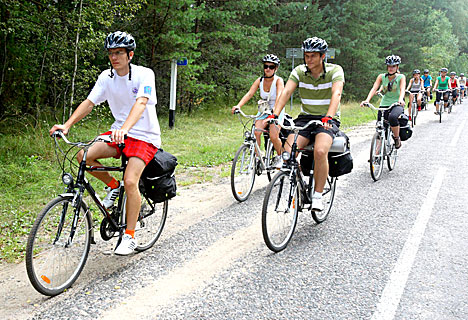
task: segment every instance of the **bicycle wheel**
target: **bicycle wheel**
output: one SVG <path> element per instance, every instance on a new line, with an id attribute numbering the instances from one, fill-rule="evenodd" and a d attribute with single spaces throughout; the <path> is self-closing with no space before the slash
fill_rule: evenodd
<path id="1" fill-rule="evenodd" d="M 275 150 L 273 144 L 269 138 L 266 144 L 266 154 L 265 159 L 266 171 L 268 179 L 270 182 L 277 168 L 273 167 L 272 168 L 273 161 L 275 157 Z"/>
<path id="2" fill-rule="evenodd" d="M 336 177 L 328 177 L 322 194 L 322 200 L 324 204 L 324 211 L 317 211 L 311 210 L 312 217 L 317 224 L 318 224 L 326 220 L 332 208 L 333 203 L 335 194 L 336 186 Z"/>
<path id="3" fill-rule="evenodd" d="M 92 224 L 90 215 L 83 202 L 79 210 L 79 217 L 73 237 L 70 236 L 75 212 L 73 205 L 73 196 L 69 197 L 58 197 L 49 202 L 39 214 L 32 228 L 28 238 L 26 250 L 26 268 L 30 282 L 37 291 L 48 296 L 54 296 L 61 293 L 72 285 L 80 274 L 86 262 L 89 252 L 92 234 Z"/>
<path id="4" fill-rule="evenodd" d="M 384 141 L 381 134 L 377 131 L 372 138 L 370 153 L 370 170 L 371 176 L 375 182 L 380 178 L 383 170 L 384 154 Z"/>
<path id="5" fill-rule="evenodd" d="M 391 133 L 390 134 L 389 141 L 390 141 L 388 145 L 388 150 L 386 150 L 387 156 L 387 164 L 388 168 L 390 171 L 394 169 L 396 164 L 397 158 L 397 150 L 395 147 L 395 143 Z"/>
<path id="6" fill-rule="evenodd" d="M 412 120 L 413 128 L 416 124 L 416 120 L 418 115 L 418 106 L 417 104 L 418 103 L 414 104 L 412 112 L 413 113 Z"/>
<path id="7" fill-rule="evenodd" d="M 253 145 L 243 144 L 238 150 L 235 155 L 232 166 L 231 171 L 231 189 L 234 197 L 237 201 L 242 202 L 246 200 L 249 196 L 252 190 L 254 184 L 256 171 L 256 164 L 255 151 Z"/>
<path id="8" fill-rule="evenodd" d="M 166 220 L 168 208 L 168 200 L 160 203 L 155 203 L 150 199 L 141 194 L 141 204 L 139 216 L 135 230 L 135 238 L 137 242 L 137 246 L 135 250 L 139 252 L 145 251 L 153 246 L 159 238 L 162 232 Z M 126 203 L 127 196 L 125 193 L 124 207 Z M 125 206 L 124 208 L 124 214 L 126 211 Z"/>
<path id="9" fill-rule="evenodd" d="M 443 103 L 441 104 L 439 104 L 439 123 L 441 123 L 442 119 L 442 115 L 445 107 Z"/>
<path id="10" fill-rule="evenodd" d="M 292 184 L 287 172 L 280 171 L 274 176 L 267 189 L 264 200 L 262 210 L 262 231 L 264 240 L 268 248 L 276 253 L 286 248 L 294 232 L 297 221 L 299 201 L 298 196 L 298 189 L 297 185 Z"/>

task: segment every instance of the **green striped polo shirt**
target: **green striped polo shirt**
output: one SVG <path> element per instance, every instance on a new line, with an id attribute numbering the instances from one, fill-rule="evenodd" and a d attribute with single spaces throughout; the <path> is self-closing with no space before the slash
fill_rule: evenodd
<path id="1" fill-rule="evenodd" d="M 332 84 L 338 81 L 345 81 L 342 67 L 335 64 L 325 63 L 325 77 L 321 76 L 317 79 L 315 79 L 311 76 L 310 72 L 306 74 L 307 68 L 305 64 L 297 66 L 290 74 L 289 79 L 295 82 L 298 86 L 301 99 L 301 114 L 318 115 L 326 115 L 330 104 L 332 93 Z M 340 118 L 340 106 L 339 104 L 335 118 Z"/>

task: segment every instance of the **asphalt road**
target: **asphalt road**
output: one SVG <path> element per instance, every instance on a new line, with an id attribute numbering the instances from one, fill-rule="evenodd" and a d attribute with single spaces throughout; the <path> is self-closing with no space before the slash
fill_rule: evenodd
<path id="1" fill-rule="evenodd" d="M 170 202 L 169 217 L 161 239 L 150 251 L 131 257 L 115 257 L 107 254 L 104 244 L 92 247 L 90 260 L 74 287 L 57 297 L 47 299 L 37 295 L 31 286 L 25 289 L 32 297 L 13 314 L 9 313 L 6 317 L 44 319 L 115 319 L 120 318 L 137 319 L 468 319 L 468 256 L 466 252 L 468 241 L 468 182 L 468 138 L 468 102 L 455 106 L 452 115 L 445 114 L 441 124 L 433 113 L 433 107 L 420 113 L 412 138 L 402 144 L 395 170 L 390 172 L 385 168 L 381 181 L 375 182 L 370 178 L 368 159 L 373 126 L 364 127 L 350 133 L 354 166 L 352 173 L 338 180 L 335 203 L 328 220 L 317 226 L 308 213 L 301 213 L 293 239 L 283 252 L 274 255 L 265 245 L 261 233 L 261 208 L 267 180 L 265 175 L 257 179 L 255 190 L 248 201 L 238 204 L 230 193 L 228 178 L 218 185 L 196 186 L 181 191 L 181 195 Z"/>

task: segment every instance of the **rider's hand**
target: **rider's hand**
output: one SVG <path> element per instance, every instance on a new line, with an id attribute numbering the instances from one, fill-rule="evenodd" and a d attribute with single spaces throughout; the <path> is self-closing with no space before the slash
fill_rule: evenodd
<path id="1" fill-rule="evenodd" d="M 118 144 L 123 143 L 126 135 L 128 134 L 128 131 L 124 129 L 120 129 L 116 130 L 113 130 L 111 136 L 113 141 Z"/>
<path id="2" fill-rule="evenodd" d="M 272 114 L 270 115 L 266 118 L 266 121 L 269 123 L 274 123 L 278 122 L 276 120 L 278 119 L 278 115 L 274 114 Z"/>
<path id="3" fill-rule="evenodd" d="M 50 136 L 52 136 L 52 135 L 55 131 L 60 130 L 66 135 L 68 133 L 69 129 L 69 128 L 64 125 L 59 125 L 57 124 L 53 126 L 49 131 Z"/>
<path id="4" fill-rule="evenodd" d="M 234 114 L 236 110 L 240 110 L 240 108 L 237 104 L 236 106 L 233 106 L 231 110 L 231 113 Z"/>
<path id="5" fill-rule="evenodd" d="M 321 119 L 321 120 L 324 128 L 326 129 L 330 129 L 332 126 L 332 117 L 330 116 L 326 116 Z"/>
<path id="6" fill-rule="evenodd" d="M 362 101 L 360 105 L 362 107 L 366 107 L 369 102 L 370 101 L 364 100 L 366 101 Z"/>
<path id="7" fill-rule="evenodd" d="M 399 104 L 404 107 L 405 105 L 405 101 L 401 99 L 398 101 Z"/>

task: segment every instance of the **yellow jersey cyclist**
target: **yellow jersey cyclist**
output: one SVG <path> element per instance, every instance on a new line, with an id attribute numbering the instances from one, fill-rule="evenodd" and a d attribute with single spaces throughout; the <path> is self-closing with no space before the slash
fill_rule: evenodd
<path id="1" fill-rule="evenodd" d="M 465 96 L 466 78 L 464 75 L 464 73 L 460 73 L 460 75 L 458 79 L 459 84 L 460 88 L 460 94 L 462 100 Z"/>
<path id="2" fill-rule="evenodd" d="M 429 71 L 430 70 L 426 69 L 422 72 L 425 73 L 421 77 L 424 82 L 424 89 L 428 98 L 428 101 L 432 100 L 432 94 L 431 90 L 432 84 L 432 79 L 433 79 L 431 75 L 429 75 Z M 426 107 L 427 109 L 427 106 Z"/>
<path id="3" fill-rule="evenodd" d="M 436 111 L 434 112 L 437 116 L 439 113 L 440 103 L 442 99 L 442 93 L 435 90 L 437 90 L 444 91 L 449 89 L 449 77 L 447 77 L 448 68 L 441 68 L 440 71 L 440 76 L 437 77 L 435 82 L 433 91 L 435 91 L 436 91 L 436 101 L 435 100 Z M 447 90 L 444 94 L 443 98 L 444 102 L 444 108 L 446 108 L 448 103 L 449 95 L 448 91 Z"/>
<path id="4" fill-rule="evenodd" d="M 328 174 L 328 154 L 334 138 L 339 130 L 340 102 L 345 79 L 342 67 L 335 64 L 325 63 L 325 56 L 328 46 L 326 41 L 317 37 L 311 37 L 302 42 L 302 49 L 304 56 L 304 64 L 299 65 L 292 71 L 286 84 L 283 92 L 275 104 L 273 117 L 277 117 L 282 111 L 285 105 L 298 86 L 301 99 L 301 114 L 293 122 L 298 126 L 303 126 L 313 119 L 322 121 L 323 126 L 315 127 L 309 127 L 299 132 L 297 143 L 298 148 L 305 148 L 310 141 L 315 139 L 314 154 L 314 173 L 315 185 L 311 209 L 317 211 L 323 211 L 322 195 Z M 290 133 L 285 144 L 285 150 L 290 153 L 295 135 Z"/>
<path id="5" fill-rule="evenodd" d="M 404 102 L 406 82 L 406 77 L 402 74 L 399 73 L 399 66 L 401 63 L 401 58 L 396 55 L 391 55 L 386 57 L 385 62 L 387 66 L 387 73 L 379 74 L 375 82 L 366 99 L 361 102 L 361 106 L 366 106 L 377 91 L 382 92 L 383 96 L 380 105 L 381 108 L 387 108 L 394 104 L 392 108 L 383 112 L 384 119 L 388 120 L 392 131 L 395 142 L 395 148 L 399 149 L 401 146 L 401 140 L 399 134 L 400 128 L 398 119 L 404 112 Z M 380 121 L 382 117 L 382 112 L 378 111 L 378 120 Z M 394 105 L 397 102 L 399 105 Z"/>
<path id="6" fill-rule="evenodd" d="M 409 99 L 408 109 L 409 119 L 411 122 L 411 116 L 412 112 L 411 111 L 413 99 L 416 98 L 417 100 L 417 107 L 419 112 L 421 109 L 422 95 L 423 89 L 424 91 L 423 85 L 423 81 L 421 78 L 420 71 L 419 69 L 415 69 L 414 71 L 413 69 L 413 76 L 410 80 L 406 89 L 406 90 L 411 92 Z"/>
<path id="7" fill-rule="evenodd" d="M 127 195 L 126 210 L 126 218 L 127 224 L 124 237 L 113 253 L 120 255 L 128 255 L 132 253 L 137 245 L 134 235 L 141 204 L 141 196 L 139 190 L 139 179 L 146 166 L 154 156 L 161 143 L 160 130 L 155 106 L 157 102 L 154 73 L 151 69 L 141 66 L 131 64 L 136 46 L 135 40 L 131 35 L 124 32 L 117 31 L 108 35 L 105 40 L 104 46 L 111 64 L 111 68 L 104 71 L 100 74 L 88 97 L 78 107 L 64 125 L 54 125 L 50 130 L 50 135 L 57 130 L 62 130 L 65 135 L 73 125 L 82 119 L 92 111 L 93 107 L 107 101 L 115 120 L 107 134 L 111 134 L 113 143 L 98 142 L 89 148 L 86 163 L 93 166 L 102 166 L 98 159 L 111 158 L 120 158 L 122 152 L 128 158 L 128 162 L 123 179 L 123 184 Z M 108 186 L 108 193 L 103 202 L 105 208 L 110 208 L 119 194 L 120 182 L 106 172 L 95 171 L 90 173 Z M 83 155 L 82 150 L 77 155 L 78 161 L 82 161 Z M 124 142 L 125 146 L 122 151 L 117 145 Z"/>
<path id="8" fill-rule="evenodd" d="M 234 113 L 236 109 L 239 109 L 252 98 L 259 88 L 260 90 L 260 97 L 263 103 L 267 103 L 270 110 L 272 111 L 276 100 L 281 94 L 284 88 L 284 80 L 275 74 L 280 64 L 280 60 L 275 54 L 267 54 L 262 59 L 264 75 L 256 79 L 249 90 L 239 102 L 237 105 L 233 106 L 231 112 Z M 282 163 L 281 156 L 280 158 L 282 145 L 279 135 L 280 129 L 276 124 L 270 124 L 269 129 L 269 135 L 277 154 L 272 164 L 275 167 L 280 167 Z M 260 147 L 262 130 L 268 126 L 268 123 L 266 119 L 268 115 L 262 115 L 260 111 L 258 112 L 255 124 L 256 129 L 261 129 L 255 131 L 256 140 Z M 285 112 L 282 112 L 279 121 L 282 121 Z"/>

